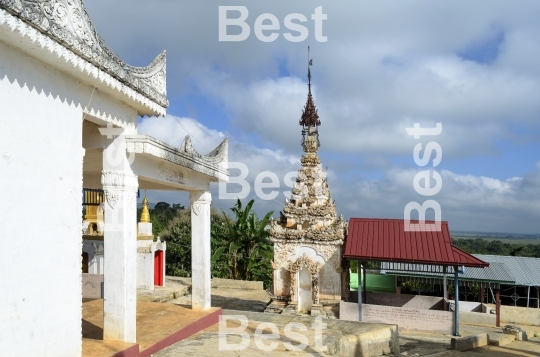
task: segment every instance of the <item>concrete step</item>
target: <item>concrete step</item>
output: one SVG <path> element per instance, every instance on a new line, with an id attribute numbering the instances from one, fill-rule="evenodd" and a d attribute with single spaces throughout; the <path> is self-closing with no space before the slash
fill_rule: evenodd
<path id="1" fill-rule="evenodd" d="M 463 337 L 456 337 L 451 339 L 451 349 L 459 351 L 464 351 L 475 348 L 485 346 L 488 344 L 488 335 L 484 333 L 485 334 L 480 334 Z"/>
<path id="2" fill-rule="evenodd" d="M 307 337 L 311 351 L 318 355 L 354 356 L 359 357 L 377 356 L 387 354 L 399 355 L 399 335 L 396 325 L 337 320 L 333 315 L 333 319 L 322 318 L 322 316 L 315 317 L 307 315 L 295 315 L 260 313 L 223 309 L 223 315 L 241 315 L 250 321 L 259 323 L 266 322 L 275 324 L 279 331 L 284 333 L 286 326 L 291 323 L 304 325 L 305 329 L 294 328 L 294 332 Z M 315 341 L 315 324 L 320 324 L 322 340 L 319 347 Z M 283 340 L 289 341 L 291 337 L 283 335 Z"/>
<path id="3" fill-rule="evenodd" d="M 510 343 L 515 341 L 515 336 L 513 335 L 501 333 L 489 333 L 488 335 L 489 339 L 489 343 L 490 345 L 499 346 L 504 346 Z"/>

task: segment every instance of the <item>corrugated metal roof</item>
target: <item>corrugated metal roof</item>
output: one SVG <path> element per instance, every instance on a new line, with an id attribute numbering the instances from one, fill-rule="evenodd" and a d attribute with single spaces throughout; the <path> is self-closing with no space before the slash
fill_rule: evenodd
<path id="1" fill-rule="evenodd" d="M 472 254 L 477 258 L 493 264 L 499 263 L 505 266 L 516 285 L 531 286 L 540 286 L 540 258 L 505 256 L 490 255 Z"/>
<path id="2" fill-rule="evenodd" d="M 428 264 L 443 265 L 451 265 L 484 267 L 488 264 L 452 245 L 447 221 L 441 222 L 441 231 L 405 231 L 403 219 L 384 219 L 350 218 L 349 223 L 344 257 L 348 259 Z"/>
<path id="3" fill-rule="evenodd" d="M 499 283 L 506 284 L 514 284 L 515 280 L 508 268 L 504 263 L 498 262 L 488 262 L 490 263 L 489 267 L 483 268 L 470 267 L 466 268 L 464 274 L 459 274 L 459 279 L 464 280 Z M 400 276 L 421 276 L 442 278 L 443 274 L 442 269 L 432 270 L 430 272 L 430 266 L 426 265 L 410 264 L 382 263 L 381 268 L 381 273 L 386 274 Z M 448 267 L 446 276 L 447 275 L 451 280 L 454 273 L 454 267 Z"/>

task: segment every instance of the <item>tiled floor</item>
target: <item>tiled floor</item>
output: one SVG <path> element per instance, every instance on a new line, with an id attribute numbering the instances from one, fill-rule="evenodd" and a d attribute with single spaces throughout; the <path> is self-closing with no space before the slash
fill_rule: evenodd
<path id="1" fill-rule="evenodd" d="M 206 311 L 194 311 L 188 306 L 183 306 L 165 303 L 159 303 L 139 301 L 137 305 L 137 342 L 141 356 L 147 356 L 168 345 L 181 340 L 218 322 L 221 309 L 216 308 Z M 83 335 L 83 357 L 108 357 L 130 348 L 135 349 L 134 344 L 112 341 L 103 341 L 103 300 L 83 300 L 83 319 L 82 323 Z"/>

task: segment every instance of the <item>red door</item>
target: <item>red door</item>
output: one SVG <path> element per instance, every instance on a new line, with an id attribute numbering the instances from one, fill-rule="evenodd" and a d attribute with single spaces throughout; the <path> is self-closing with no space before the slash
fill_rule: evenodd
<path id="1" fill-rule="evenodd" d="M 163 253 L 165 253 L 161 250 L 157 250 L 159 251 L 155 251 L 154 260 L 154 285 L 163 286 L 163 262 L 164 264 Z"/>

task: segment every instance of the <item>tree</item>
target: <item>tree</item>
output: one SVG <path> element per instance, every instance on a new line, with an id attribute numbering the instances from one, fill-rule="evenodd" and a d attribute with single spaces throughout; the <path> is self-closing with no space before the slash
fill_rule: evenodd
<path id="1" fill-rule="evenodd" d="M 172 207 L 169 203 L 165 202 L 158 202 L 153 209 L 149 209 L 150 217 L 151 222 L 153 226 L 153 231 L 155 235 L 162 235 L 163 232 L 168 229 L 170 224 L 173 220 L 173 219 L 179 215 L 180 211 L 185 210 L 184 206 L 180 204 L 173 204 Z M 141 209 L 138 208 L 137 217 L 140 217 Z"/>
<path id="2" fill-rule="evenodd" d="M 239 199 L 232 209 L 236 218 L 230 218 L 222 209 L 221 214 L 211 209 L 211 236 L 212 262 L 212 277 L 263 281 L 266 287 L 270 286 L 272 279 L 271 261 L 273 257 L 273 247 L 268 238 L 269 234 L 266 229 L 269 219 L 273 212 L 269 212 L 262 220 L 258 220 L 256 214 L 252 212 L 253 200 L 248 203 L 244 209 Z M 165 228 L 160 230 L 161 239 L 167 242 L 167 250 L 166 271 L 167 275 L 191 277 L 191 212 L 180 205 L 170 205 L 164 202 L 159 202 L 151 212 L 151 217 L 153 224 L 165 224 Z"/>
<path id="3" fill-rule="evenodd" d="M 241 200 L 237 200 L 235 206 L 231 209 L 235 215 L 235 222 L 222 211 L 224 220 L 221 224 L 212 226 L 212 241 L 215 248 L 212 258 L 213 264 L 224 265 L 228 269 L 229 277 L 233 279 L 254 280 L 261 280 L 268 286 L 272 279 L 271 272 L 271 260 L 273 256 L 273 248 L 272 244 L 268 238 L 269 234 L 266 228 L 273 211 L 267 213 L 263 219 L 259 220 L 254 212 L 251 211 L 254 201 L 252 199 L 243 209 Z"/>
<path id="4" fill-rule="evenodd" d="M 186 210 L 179 210 L 176 217 L 169 222 L 167 228 L 162 232 L 161 237 L 167 244 L 166 274 L 173 276 L 191 277 L 191 220 L 190 211 Z"/>
<path id="5" fill-rule="evenodd" d="M 162 231 L 161 236 L 162 240 L 167 242 L 166 274 L 172 276 L 191 277 L 192 266 L 191 265 L 191 211 L 183 209 L 183 205 L 181 209 L 176 209 L 176 216 L 169 221 L 166 229 Z M 211 225 L 220 225 L 224 220 L 221 214 L 212 209 L 211 212 Z M 223 266 L 212 264 L 212 275 L 219 277 L 227 277 L 221 273 L 227 268 Z"/>

